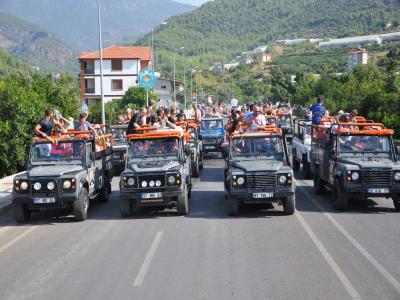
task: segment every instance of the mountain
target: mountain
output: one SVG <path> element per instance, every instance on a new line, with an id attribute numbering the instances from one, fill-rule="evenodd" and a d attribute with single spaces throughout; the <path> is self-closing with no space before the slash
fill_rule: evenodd
<path id="1" fill-rule="evenodd" d="M 13 75 L 26 75 L 31 74 L 33 73 L 33 69 L 26 64 L 20 60 L 10 55 L 6 52 L 0 50 L 0 78 L 3 77 Z"/>
<path id="2" fill-rule="evenodd" d="M 242 51 L 247 51 L 255 47 L 273 42 L 278 39 L 293 38 L 319 38 L 349 36 L 383 31 L 389 19 L 394 24 L 400 20 L 400 5 L 398 0 L 282 0 L 216 0 L 207 2 L 194 11 L 166 20 L 167 25 L 157 27 L 154 35 L 155 47 L 161 54 L 160 63 L 166 62 L 173 51 L 185 47 L 179 54 L 189 56 L 193 64 L 205 64 L 222 59 L 229 60 Z M 147 44 L 151 35 L 147 35 L 138 42 Z"/>
<path id="3" fill-rule="evenodd" d="M 65 41 L 71 46 L 76 49 L 83 50 L 90 50 L 98 48 L 97 0 L 92 0 L 0 0 L 0 10 L 7 12 L 29 21 L 37 24 L 48 31 L 54 33 Z M 103 39 L 106 46 L 115 43 L 123 41 L 126 36 L 135 38 L 141 36 L 150 31 L 153 27 L 169 17 L 193 10 L 196 7 L 169 0 L 101 0 L 102 21 Z"/>
<path id="4" fill-rule="evenodd" d="M 26 63 L 34 67 L 38 67 L 43 72 L 59 72 L 63 71 L 74 72 L 78 72 L 77 53 L 51 34 L 45 31 L 36 25 L 31 23 L 26 22 L 14 16 L 0 12 L 0 49 L 1 49 L 22 60 Z"/>

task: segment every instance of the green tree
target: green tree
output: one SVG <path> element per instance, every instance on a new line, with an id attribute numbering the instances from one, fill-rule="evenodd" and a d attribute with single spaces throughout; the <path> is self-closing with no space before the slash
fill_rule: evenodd
<path id="1" fill-rule="evenodd" d="M 127 90 L 127 91 L 123 98 L 122 97 L 121 103 L 122 107 L 126 108 L 129 107 L 133 109 L 137 109 L 141 107 L 146 106 L 146 101 L 147 97 L 145 88 L 136 87 L 132 87 Z M 156 96 L 150 89 L 149 92 L 149 103 L 150 101 L 151 100 L 156 100 Z"/>

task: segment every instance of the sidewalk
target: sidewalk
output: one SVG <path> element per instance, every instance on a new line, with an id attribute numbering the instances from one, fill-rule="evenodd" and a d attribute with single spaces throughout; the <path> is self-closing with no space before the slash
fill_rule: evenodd
<path id="1" fill-rule="evenodd" d="M 18 174 L 15 174 L 4 178 L 0 180 L 0 215 L 5 213 L 9 211 L 11 208 L 11 202 L 13 182 L 14 177 Z"/>

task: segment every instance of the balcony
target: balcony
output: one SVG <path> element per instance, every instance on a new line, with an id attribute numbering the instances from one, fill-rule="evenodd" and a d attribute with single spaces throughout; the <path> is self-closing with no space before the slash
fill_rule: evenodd
<path id="1" fill-rule="evenodd" d="M 84 74 L 87 75 L 94 75 L 94 68 L 85 68 L 84 70 Z"/>
<path id="2" fill-rule="evenodd" d="M 95 88 L 93 87 L 89 88 L 85 88 L 85 93 L 88 94 L 94 94 L 95 92 Z"/>

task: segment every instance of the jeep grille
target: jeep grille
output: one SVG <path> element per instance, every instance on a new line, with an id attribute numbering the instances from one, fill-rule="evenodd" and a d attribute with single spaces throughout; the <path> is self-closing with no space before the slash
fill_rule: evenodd
<path id="1" fill-rule="evenodd" d="M 48 179 L 31 179 L 30 182 L 31 195 L 42 195 L 61 196 L 63 191 L 62 190 L 62 183 L 60 180 Z M 51 191 L 47 189 L 47 185 L 49 182 L 53 182 L 55 184 L 55 188 Z M 41 186 L 42 186 L 40 190 L 36 191 L 33 187 L 34 183 L 37 183 L 35 182 L 40 182 Z"/>
<path id="2" fill-rule="evenodd" d="M 217 143 L 217 139 L 213 138 L 204 138 L 203 141 L 204 144 L 215 144 Z"/>
<path id="3" fill-rule="evenodd" d="M 165 185 L 165 174 L 147 174 L 145 175 L 139 175 L 139 188 L 141 188 L 141 185 L 142 181 L 146 181 L 149 184 L 150 181 L 154 181 L 160 180 L 161 182 L 161 186 L 156 188 L 164 187 Z M 147 188 L 150 188 L 148 185 Z"/>
<path id="4" fill-rule="evenodd" d="M 374 185 L 388 185 L 392 184 L 392 172 L 388 170 L 369 170 L 367 171 L 362 171 L 362 182 L 363 184 Z"/>
<path id="5" fill-rule="evenodd" d="M 277 186 L 277 175 L 276 173 L 268 172 L 262 172 L 264 173 L 259 173 L 249 174 L 246 176 L 247 184 L 247 188 L 276 188 Z"/>

